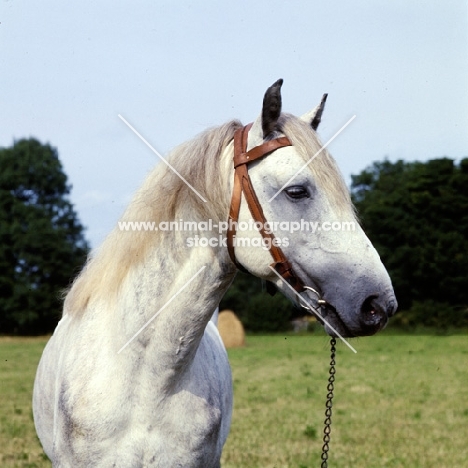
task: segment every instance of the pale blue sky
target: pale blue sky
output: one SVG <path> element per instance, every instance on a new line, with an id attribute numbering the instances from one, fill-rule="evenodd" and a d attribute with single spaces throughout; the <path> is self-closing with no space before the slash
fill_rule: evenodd
<path id="1" fill-rule="evenodd" d="M 283 78 L 283 110 L 300 115 L 316 105 L 325 91 L 330 94 L 320 130 L 324 142 L 355 113 L 357 119 L 329 146 L 347 181 L 374 161 L 384 159 L 424 160 L 445 155 L 457 159 L 468 155 L 468 21 L 466 1 L 336 1 L 332 2 L 286 1 L 131 1 L 0 1 L 0 146 L 10 146 L 14 139 L 32 136 L 56 146 L 73 187 L 72 197 L 92 245 L 97 246 L 113 225 L 148 171 L 157 163 L 157 158 L 116 116 L 122 113 L 162 154 L 208 127 L 238 117 L 247 124 L 259 114 L 265 89 L 279 78 Z"/>

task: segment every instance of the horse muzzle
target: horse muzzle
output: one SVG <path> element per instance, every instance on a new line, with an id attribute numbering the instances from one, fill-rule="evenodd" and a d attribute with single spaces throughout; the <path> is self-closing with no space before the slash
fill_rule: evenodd
<path id="1" fill-rule="evenodd" d="M 324 325 L 326 332 L 332 336 L 340 336 L 348 338 L 373 335 L 381 330 L 387 325 L 389 318 L 395 314 L 397 309 L 397 302 L 392 290 L 391 293 L 379 295 L 376 294 L 368 296 L 362 303 L 356 314 L 354 319 L 343 313 L 343 310 L 339 310 L 333 305 L 325 300 L 319 299 L 317 304 L 320 308 L 320 315 L 316 314 L 318 321 Z"/>

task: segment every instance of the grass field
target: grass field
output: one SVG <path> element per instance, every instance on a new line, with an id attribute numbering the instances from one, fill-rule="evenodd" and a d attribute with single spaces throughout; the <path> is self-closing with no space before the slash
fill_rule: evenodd
<path id="1" fill-rule="evenodd" d="M 377 468 L 384 467 L 457 467 L 468 467 L 468 336 L 397 336 L 382 334 L 378 336 L 351 341 L 359 353 L 355 354 L 339 342 L 337 357 L 337 373 L 329 466 L 338 468 L 353 467 Z M 234 378 L 235 404 L 232 428 L 223 456 L 222 468 L 319 467 L 329 355 L 328 339 L 324 335 L 301 336 L 248 336 L 246 347 L 229 351 Z M 31 393 L 35 369 L 46 339 L 0 338 L 0 464 L 1 468 L 20 467 L 50 467 L 35 435 L 31 412 Z"/>

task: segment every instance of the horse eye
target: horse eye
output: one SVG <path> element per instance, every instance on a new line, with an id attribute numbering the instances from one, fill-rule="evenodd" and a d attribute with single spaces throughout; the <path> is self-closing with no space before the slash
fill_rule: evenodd
<path id="1" fill-rule="evenodd" d="M 308 198 L 309 194 L 306 188 L 302 186 L 293 186 L 285 189 L 285 191 L 289 197 L 293 199 L 297 199 Z"/>

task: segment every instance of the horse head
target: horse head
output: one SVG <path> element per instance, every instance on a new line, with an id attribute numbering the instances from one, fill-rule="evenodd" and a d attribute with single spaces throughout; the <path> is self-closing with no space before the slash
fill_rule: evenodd
<path id="1" fill-rule="evenodd" d="M 263 230 L 272 233 L 274 237 L 268 238 L 263 232 L 243 190 L 238 215 L 238 226 L 245 228 L 236 232 L 235 259 L 238 265 L 256 276 L 271 282 L 297 305 L 301 305 L 304 298 L 315 307 L 321 307 L 320 320 L 329 334 L 350 337 L 374 334 L 385 326 L 389 318 L 396 312 L 397 304 L 390 278 L 376 251 L 359 224 L 346 186 L 333 159 L 320 142 L 316 133 L 325 106 L 326 94 L 317 107 L 300 118 L 281 112 L 281 79 L 266 90 L 261 114 L 248 131 L 245 154 L 273 140 L 286 137 L 288 143 L 248 163 L 248 175 L 263 215 Z M 299 282 L 307 287 L 295 290 L 271 268 L 271 242 L 279 247 Z"/>

